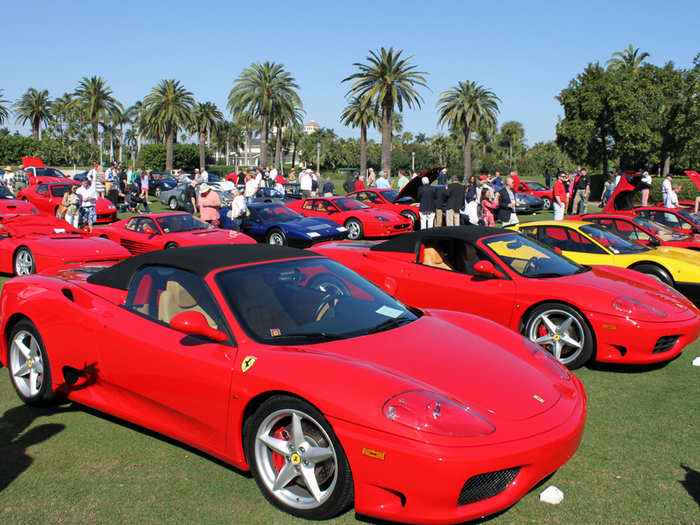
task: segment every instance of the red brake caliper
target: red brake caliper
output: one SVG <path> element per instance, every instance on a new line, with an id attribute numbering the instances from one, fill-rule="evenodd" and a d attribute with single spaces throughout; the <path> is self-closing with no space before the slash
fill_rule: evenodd
<path id="1" fill-rule="evenodd" d="M 286 458 L 276 452 L 273 452 L 273 463 L 278 473 L 284 466 L 286 462 Z M 289 439 L 289 435 L 285 428 L 283 427 L 277 430 L 273 435 L 274 438 L 286 441 L 290 440 Z"/>

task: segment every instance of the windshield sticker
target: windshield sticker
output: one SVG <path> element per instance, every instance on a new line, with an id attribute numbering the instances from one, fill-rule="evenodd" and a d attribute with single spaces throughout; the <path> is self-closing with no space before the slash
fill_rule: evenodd
<path id="1" fill-rule="evenodd" d="M 62 228 L 54 228 L 54 233 L 57 234 L 64 234 L 66 233 L 66 229 Z"/>
<path id="2" fill-rule="evenodd" d="M 397 309 L 392 308 L 385 305 L 376 310 L 376 313 L 389 317 L 393 318 L 397 318 L 400 314 L 401 316 L 402 311 Z"/>
<path id="3" fill-rule="evenodd" d="M 281 335 L 281 330 L 277 328 L 274 328 L 270 329 L 270 334 L 272 337 L 276 337 Z"/>

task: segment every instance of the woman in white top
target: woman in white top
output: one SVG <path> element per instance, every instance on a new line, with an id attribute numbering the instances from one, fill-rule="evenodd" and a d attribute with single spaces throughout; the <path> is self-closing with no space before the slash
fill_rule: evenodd
<path id="1" fill-rule="evenodd" d="M 648 206 L 648 202 L 649 198 L 650 190 L 652 186 L 652 179 L 648 171 L 643 171 L 641 181 L 644 185 L 641 190 L 641 199 L 642 201 L 641 206 Z"/>
<path id="2" fill-rule="evenodd" d="M 231 203 L 231 207 L 230 216 L 233 222 L 235 230 L 240 231 L 243 218 L 248 214 L 246 199 L 236 187 L 231 192 L 233 199 Z"/>

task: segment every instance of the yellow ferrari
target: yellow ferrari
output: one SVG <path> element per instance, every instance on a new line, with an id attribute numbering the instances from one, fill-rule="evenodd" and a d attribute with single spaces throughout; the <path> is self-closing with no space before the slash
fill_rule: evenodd
<path id="1" fill-rule="evenodd" d="M 628 268 L 652 275 L 668 285 L 677 289 L 697 305 L 700 300 L 700 252 L 686 249 L 664 246 L 653 248 L 628 240 L 605 228 L 583 221 L 565 220 L 567 221 L 539 221 L 520 224 L 512 228 L 550 247 L 576 262 L 585 265 L 604 265 Z"/>

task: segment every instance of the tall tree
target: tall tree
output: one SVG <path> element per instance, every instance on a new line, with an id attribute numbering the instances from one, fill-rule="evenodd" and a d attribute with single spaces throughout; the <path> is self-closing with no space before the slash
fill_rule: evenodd
<path id="1" fill-rule="evenodd" d="M 301 125 L 303 116 L 303 109 L 295 105 L 293 101 L 289 100 L 282 100 L 280 105 L 275 105 L 271 114 L 271 122 L 275 127 L 275 150 L 274 165 L 279 170 L 282 165 L 282 154 L 283 130 L 288 127 Z"/>
<path id="2" fill-rule="evenodd" d="M 522 124 L 516 121 L 509 121 L 502 124 L 500 133 L 503 140 L 508 145 L 509 159 L 509 170 L 513 170 L 513 161 L 514 147 L 522 147 L 525 134 Z"/>
<path id="3" fill-rule="evenodd" d="M 185 89 L 177 79 L 167 79 L 159 82 L 143 100 L 145 109 L 144 118 L 147 126 L 152 128 L 163 134 L 166 140 L 166 170 L 170 171 L 173 167 L 173 143 L 180 128 L 188 126 L 192 119 L 192 115 L 195 105 L 193 94 Z"/>
<path id="4" fill-rule="evenodd" d="M 9 111 L 6 105 L 4 105 L 9 103 L 9 101 L 2 98 L 4 92 L 5 91 L 0 89 L 0 124 L 4 123 L 5 120 L 8 119 L 9 115 Z"/>
<path id="5" fill-rule="evenodd" d="M 377 108 L 381 108 L 382 116 L 382 144 L 381 169 L 387 172 L 391 170 L 392 126 L 392 115 L 395 106 L 400 113 L 405 105 L 409 108 L 416 106 L 420 109 L 423 99 L 416 89 L 419 87 L 427 87 L 425 78 L 426 72 L 416 71 L 416 66 L 409 61 L 413 57 L 401 58 L 403 50 L 386 49 L 382 47 L 378 52 L 370 51 L 366 64 L 358 63 L 352 64 L 360 70 L 346 78 L 341 82 L 352 82 L 348 95 L 358 96 L 368 101 L 372 101 Z"/>
<path id="6" fill-rule="evenodd" d="M 198 134 L 199 146 L 199 152 L 200 160 L 199 165 L 200 171 L 204 171 L 206 166 L 205 153 L 205 148 L 208 140 L 223 120 L 223 115 L 214 103 L 210 102 L 198 103 L 194 108 L 191 126 L 191 131 Z"/>
<path id="7" fill-rule="evenodd" d="M 74 104 L 79 105 L 85 113 L 92 125 L 92 135 L 93 145 L 97 145 L 100 122 L 104 122 L 108 116 L 114 115 L 117 110 L 123 111 L 122 105 L 112 94 L 111 88 L 107 86 L 103 78 L 95 75 L 89 78 L 84 76 L 73 95 Z"/>
<path id="8" fill-rule="evenodd" d="M 261 139 L 261 162 L 262 166 L 267 166 L 267 150 L 268 130 L 271 115 L 275 107 L 279 107 L 288 104 L 302 108 L 302 103 L 297 91 L 299 87 L 290 73 L 285 70 L 283 64 L 266 61 L 262 65 L 256 62 L 244 69 L 236 80 L 229 94 L 227 107 L 235 118 L 239 113 L 251 114 L 260 119 L 261 127 L 260 131 Z"/>
<path id="9" fill-rule="evenodd" d="M 492 145 L 494 138 L 494 134 L 496 130 L 493 122 L 481 121 L 475 130 L 475 133 L 478 144 L 481 149 L 482 156 L 486 156 L 488 148 Z"/>
<path id="10" fill-rule="evenodd" d="M 467 181 L 471 174 L 471 150 L 472 132 L 482 122 L 495 124 L 499 108 L 500 98 L 496 96 L 494 92 L 473 81 L 460 81 L 456 86 L 443 92 L 437 104 L 439 106 L 438 124 L 443 125 L 447 124 L 450 129 L 457 130 L 461 133 L 464 164 L 464 177 Z"/>
<path id="11" fill-rule="evenodd" d="M 47 123 L 51 118 L 51 103 L 48 90 L 39 91 L 31 87 L 14 105 L 15 112 L 17 116 L 16 123 L 20 123 L 23 125 L 27 122 L 31 123 L 34 139 L 41 140 L 41 127 L 42 123 Z"/>
<path id="12" fill-rule="evenodd" d="M 126 110 L 125 114 L 130 121 L 131 127 L 136 130 L 134 134 L 135 138 L 136 153 L 140 152 L 142 137 L 142 119 L 144 112 L 143 101 L 137 101 Z"/>
<path id="13" fill-rule="evenodd" d="M 633 48 L 633 44 L 629 44 L 628 48 L 622 51 L 614 52 L 611 57 L 606 63 L 607 67 L 612 70 L 619 70 L 630 69 L 636 76 L 643 61 L 650 56 L 649 53 L 645 52 L 640 53 L 639 48 Z"/>
<path id="14" fill-rule="evenodd" d="M 341 115 L 341 122 L 346 125 L 360 129 L 360 173 L 364 176 L 367 170 L 367 129 L 370 127 L 380 127 L 381 121 L 376 106 L 372 101 L 360 96 L 356 96 L 351 98 L 348 104 L 344 109 Z"/>

